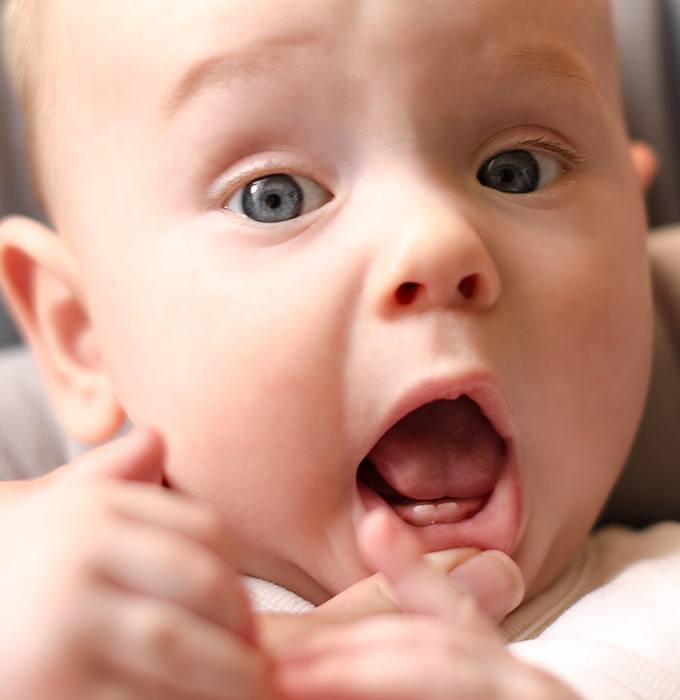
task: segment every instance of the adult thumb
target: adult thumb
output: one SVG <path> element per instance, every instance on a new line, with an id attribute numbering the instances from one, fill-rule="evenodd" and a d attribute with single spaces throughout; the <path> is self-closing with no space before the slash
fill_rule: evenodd
<path id="1" fill-rule="evenodd" d="M 165 450 L 162 434 L 155 428 L 148 425 L 139 425 L 132 428 L 126 435 L 83 454 L 73 461 L 48 475 L 48 479 L 57 479 L 61 482 L 106 479 L 111 479 L 159 484 L 163 484 L 163 474 Z"/>
<path id="2" fill-rule="evenodd" d="M 471 558 L 451 571 L 448 576 L 473 595 L 479 609 L 496 622 L 500 622 L 522 602 L 524 595 L 524 585 L 522 573 L 516 563 L 506 554 L 497 550 L 487 550 Z"/>
<path id="3" fill-rule="evenodd" d="M 450 568 L 446 562 L 460 556 L 455 550 L 424 555 L 418 541 L 388 509 L 380 508 L 369 513 L 359 527 L 358 536 L 359 547 L 367 564 L 376 571 L 381 571 L 388 581 L 394 598 L 404 611 L 456 618 L 458 601 L 465 593 L 473 599 L 478 610 L 491 620 L 499 622 L 521 602 L 524 594 L 524 585 L 520 569 L 510 557 L 499 551 L 491 550 L 467 557 L 465 561 Z M 451 587 L 453 581 L 457 586 Z"/>

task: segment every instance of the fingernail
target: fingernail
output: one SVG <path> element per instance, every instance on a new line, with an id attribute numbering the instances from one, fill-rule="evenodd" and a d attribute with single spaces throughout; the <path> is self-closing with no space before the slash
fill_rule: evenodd
<path id="1" fill-rule="evenodd" d="M 460 585 L 475 599 L 479 608 L 497 622 L 502 619 L 520 604 L 524 596 L 524 583 L 519 568 L 508 556 L 501 552 L 493 550 L 488 550 L 468 560 L 450 572 L 450 576 Z"/>

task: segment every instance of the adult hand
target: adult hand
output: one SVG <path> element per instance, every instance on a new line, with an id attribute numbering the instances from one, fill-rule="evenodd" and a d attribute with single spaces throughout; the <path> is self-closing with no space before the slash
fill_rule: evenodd
<path id="1" fill-rule="evenodd" d="M 360 546 L 367 563 L 385 575 L 404 614 L 383 614 L 342 625 L 331 625 L 312 629 L 297 645 L 279 658 L 278 681 L 282 698 L 289 700 L 436 700 L 443 698 L 455 700 L 578 700 L 572 691 L 547 673 L 524 664 L 511 655 L 492 620 L 480 610 L 472 595 L 451 576 L 434 567 L 424 557 L 417 541 L 388 510 L 370 512 L 360 530 Z"/>
<path id="2" fill-rule="evenodd" d="M 376 615 L 402 612 L 402 605 L 385 573 L 379 572 L 354 584 L 311 612 L 301 615 L 270 614 L 258 615 L 259 637 L 268 650 L 274 654 L 285 653 L 287 649 L 296 644 L 298 639 L 317 626 L 350 622 Z M 473 548 L 459 548 L 425 554 L 424 560 L 462 586 L 474 599 L 480 611 L 495 622 L 499 622 L 518 606 L 524 595 L 523 579 L 519 568 L 511 558 L 499 551 L 483 551 Z"/>
<path id="3" fill-rule="evenodd" d="M 231 568 L 230 536 L 218 513 L 204 505 L 162 488 L 163 444 L 157 431 L 141 427 L 119 440 L 87 453 L 74 462 L 20 490 L 0 503 L 0 557 L 4 563 L 0 581 L 0 662 L 0 698 L 91 700 L 118 698 L 132 700 L 204 698 L 235 699 L 271 698 L 269 661 L 254 645 L 254 624 L 239 578 Z"/>

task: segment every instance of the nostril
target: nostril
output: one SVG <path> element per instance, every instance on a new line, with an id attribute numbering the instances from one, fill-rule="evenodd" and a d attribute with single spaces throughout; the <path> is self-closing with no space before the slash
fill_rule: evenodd
<path id="1" fill-rule="evenodd" d="M 413 302 L 416 296 L 418 290 L 419 284 L 414 282 L 407 282 L 400 285 L 396 292 L 396 300 L 401 305 L 407 305 Z"/>
<path id="2" fill-rule="evenodd" d="M 464 278 L 460 283 L 458 288 L 461 294 L 464 298 L 469 299 L 473 297 L 476 291 L 477 283 L 476 275 L 471 275 Z"/>

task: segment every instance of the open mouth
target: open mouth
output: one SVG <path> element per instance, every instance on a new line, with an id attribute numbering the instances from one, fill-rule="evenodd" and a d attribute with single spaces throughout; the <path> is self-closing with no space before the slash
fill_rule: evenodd
<path id="1" fill-rule="evenodd" d="M 420 406 L 396 422 L 377 442 L 358 466 L 357 482 L 365 503 L 370 508 L 385 502 L 405 523 L 415 527 L 428 550 L 458 546 L 508 549 L 512 546 L 513 526 L 517 509 L 511 506 L 513 487 L 507 484 L 511 450 L 509 441 L 501 435 L 479 404 L 466 393 L 455 399 L 439 399 Z M 502 502 L 491 516 L 483 516 L 493 502 Z"/>

